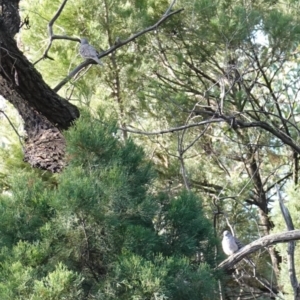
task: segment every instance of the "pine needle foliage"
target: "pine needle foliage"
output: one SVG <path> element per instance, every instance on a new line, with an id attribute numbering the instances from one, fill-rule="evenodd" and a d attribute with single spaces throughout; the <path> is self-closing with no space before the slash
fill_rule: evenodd
<path id="1" fill-rule="evenodd" d="M 66 134 L 68 149 L 68 165 L 63 173 L 56 176 L 56 185 L 52 185 L 35 171 L 24 169 L 11 175 L 9 193 L 1 194 L 0 209 L 0 263 L 0 299 L 179 299 L 214 299 L 216 295 L 216 284 L 219 276 L 212 270 L 218 261 L 214 254 L 216 244 L 211 223 L 204 215 L 200 199 L 188 191 L 179 192 L 174 198 L 150 188 L 156 175 L 151 164 L 145 157 L 143 150 L 129 139 L 125 142 L 119 139 L 115 121 L 104 120 L 101 112 L 94 118 L 84 111 L 79 121 Z"/>

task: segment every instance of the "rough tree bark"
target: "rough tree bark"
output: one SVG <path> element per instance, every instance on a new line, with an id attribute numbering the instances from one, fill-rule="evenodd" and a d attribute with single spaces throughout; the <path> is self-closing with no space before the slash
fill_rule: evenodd
<path id="1" fill-rule="evenodd" d="M 24 160 L 29 162 L 33 166 L 48 170 L 52 172 L 59 172 L 63 167 L 63 159 L 65 151 L 65 140 L 60 130 L 67 129 L 79 115 L 77 107 L 73 105 L 55 93 L 44 81 L 40 73 L 32 65 L 18 48 L 16 42 L 13 38 L 20 28 L 20 19 L 18 10 L 19 0 L 0 0 L 0 67 L 0 94 L 7 100 L 12 103 L 19 113 L 24 121 L 24 127 L 27 134 L 24 150 Z"/>
<path id="2" fill-rule="evenodd" d="M 65 148 L 65 140 L 60 130 L 68 128 L 79 115 L 78 108 L 56 94 L 56 92 L 82 69 L 93 61 L 87 60 L 70 72 L 68 76 L 53 89 L 52 89 L 44 82 L 42 77 L 17 47 L 13 37 L 19 30 L 20 26 L 20 18 L 18 12 L 18 7 L 20 0 L 0 0 L 0 63 L 1 67 L 0 72 L 0 94 L 14 105 L 24 120 L 27 137 L 24 149 L 24 159 L 29 162 L 32 166 L 37 167 L 55 172 L 61 171 L 64 165 L 63 160 Z M 172 10 L 176 0 L 173 0 L 170 5 L 162 16 L 155 24 L 140 31 L 123 40 L 120 40 L 112 45 L 109 49 L 99 54 L 99 58 L 106 56 L 148 32 L 157 30 L 160 25 L 172 16 L 184 10 L 182 9 Z M 50 48 L 53 39 L 66 39 L 81 42 L 76 38 L 54 35 L 51 28 L 50 37 L 50 43 L 42 58 L 48 58 L 47 52 Z M 52 25 L 61 12 L 67 0 L 63 0 L 58 10 L 51 21 Z"/>

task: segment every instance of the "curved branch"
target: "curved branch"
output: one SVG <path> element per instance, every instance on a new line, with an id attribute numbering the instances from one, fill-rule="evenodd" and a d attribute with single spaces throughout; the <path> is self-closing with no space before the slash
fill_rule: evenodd
<path id="1" fill-rule="evenodd" d="M 273 127 L 266 122 L 263 121 L 245 122 L 237 119 L 236 116 L 228 116 L 211 111 L 207 110 L 196 110 L 195 113 L 201 115 L 205 115 L 217 118 L 221 118 L 228 123 L 231 127 L 235 129 L 239 129 L 257 127 L 261 128 L 269 132 L 279 139 L 285 144 L 290 146 L 294 151 L 300 154 L 300 146 L 299 146 L 295 143 L 293 141 L 290 136 L 289 136 L 284 132 L 277 129 Z"/>
<path id="2" fill-rule="evenodd" d="M 293 231 L 284 232 L 265 236 L 253 242 L 242 248 L 237 252 L 229 257 L 221 263 L 218 265 L 217 269 L 221 269 L 225 270 L 231 268 L 245 257 L 250 254 L 259 250 L 265 247 L 279 243 L 282 243 L 296 240 L 300 240 L 300 230 L 291 230 Z"/>
<path id="3" fill-rule="evenodd" d="M 300 299 L 300 287 L 297 278 L 295 264 L 295 242 L 291 240 L 288 244 L 287 251 L 287 261 L 289 273 L 290 281 L 293 288 L 294 292 L 295 299 Z M 277 185 L 276 184 L 276 188 L 280 206 L 281 212 L 283 216 L 288 230 L 294 230 L 294 227 L 292 219 L 288 209 L 287 208 L 284 204 L 281 194 Z"/>
<path id="4" fill-rule="evenodd" d="M 298 153 L 300 153 L 300 147 L 294 143 L 290 137 L 283 132 L 279 132 L 279 131 L 275 129 L 267 123 L 263 121 L 256 122 L 252 122 L 248 123 L 238 120 L 236 120 L 236 125 L 241 128 L 254 127 L 259 127 L 271 133 L 278 138 L 284 143 L 288 145 L 295 151 Z"/>

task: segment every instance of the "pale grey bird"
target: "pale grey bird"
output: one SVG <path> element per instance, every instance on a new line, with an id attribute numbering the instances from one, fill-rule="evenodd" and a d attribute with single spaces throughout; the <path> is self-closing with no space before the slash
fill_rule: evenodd
<path id="1" fill-rule="evenodd" d="M 227 230 L 223 232 L 222 247 L 225 254 L 229 256 L 233 254 L 245 246 L 235 237 Z M 244 259 L 245 261 L 253 267 L 255 268 L 255 264 L 254 263 L 251 259 L 245 258 Z"/>
<path id="2" fill-rule="evenodd" d="M 228 255 L 228 256 L 233 254 L 243 247 L 243 244 L 236 238 L 227 230 L 223 232 L 223 234 L 222 247 L 225 254 Z"/>
<path id="3" fill-rule="evenodd" d="M 88 43 L 87 39 L 83 38 L 82 37 L 79 51 L 80 55 L 85 59 L 92 59 L 98 63 L 99 65 L 103 65 L 103 64 L 98 57 L 99 53 L 98 52 L 93 46 Z"/>

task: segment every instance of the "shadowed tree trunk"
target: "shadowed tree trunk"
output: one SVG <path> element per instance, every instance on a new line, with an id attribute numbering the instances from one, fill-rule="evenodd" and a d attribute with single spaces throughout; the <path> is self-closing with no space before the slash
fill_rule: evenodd
<path id="1" fill-rule="evenodd" d="M 41 75 L 27 59 L 18 48 L 16 42 L 13 37 L 18 31 L 20 27 L 20 19 L 18 9 L 19 0 L 0 0 L 1 6 L 0 33 L 0 94 L 7 100 L 13 104 L 21 116 L 24 122 L 24 127 L 27 134 L 24 150 L 24 160 L 29 162 L 32 166 L 37 167 L 55 172 L 59 172 L 63 166 L 63 160 L 65 149 L 65 140 L 60 130 L 67 129 L 72 123 L 72 121 L 79 117 L 79 112 L 76 106 L 73 105 L 55 93 L 44 81 Z"/>

